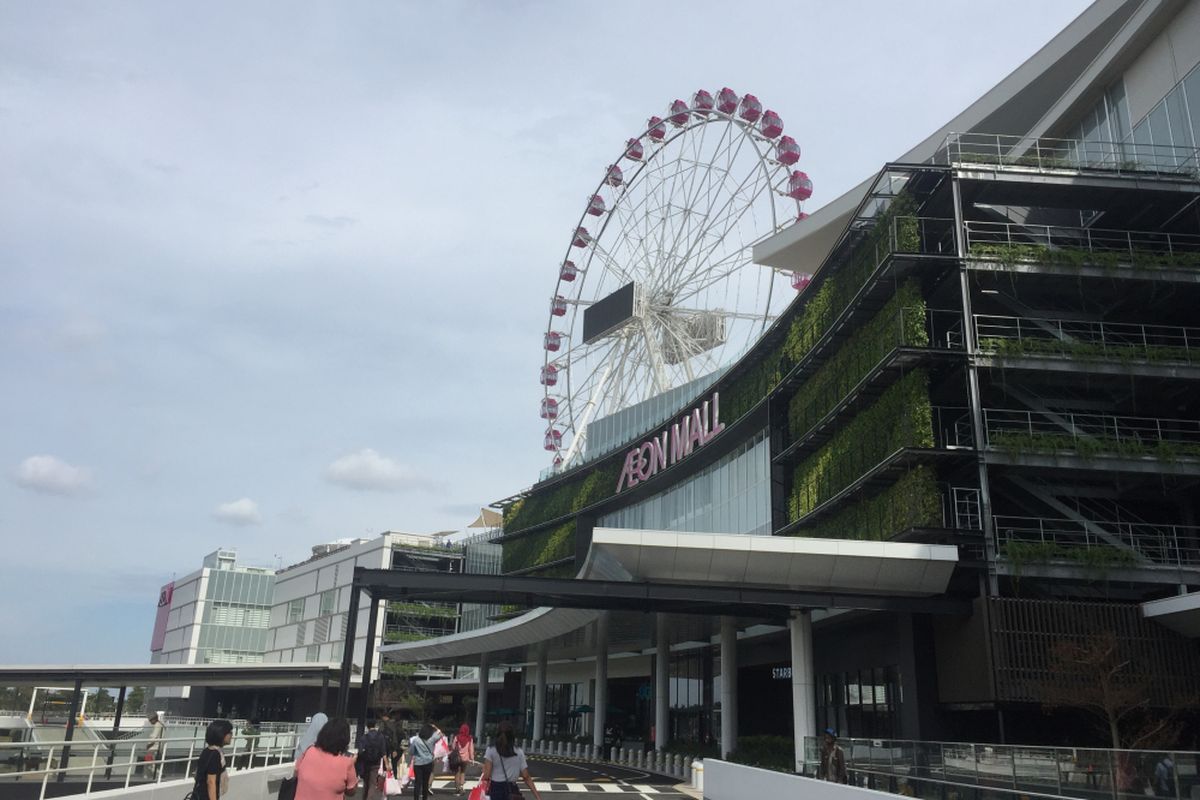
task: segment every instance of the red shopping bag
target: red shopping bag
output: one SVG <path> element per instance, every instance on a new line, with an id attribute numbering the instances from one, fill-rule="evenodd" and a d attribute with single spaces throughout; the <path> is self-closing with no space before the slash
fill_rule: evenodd
<path id="1" fill-rule="evenodd" d="M 155 756 L 153 752 L 145 752 L 143 759 L 144 762 L 151 762 L 155 760 Z"/>
<path id="2" fill-rule="evenodd" d="M 486 800 L 488 796 L 488 783 L 481 780 L 477 786 L 471 791 L 468 800 Z"/>

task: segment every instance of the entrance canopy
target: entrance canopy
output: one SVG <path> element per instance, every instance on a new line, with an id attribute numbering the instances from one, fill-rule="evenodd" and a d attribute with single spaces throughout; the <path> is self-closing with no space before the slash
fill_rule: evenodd
<path id="1" fill-rule="evenodd" d="M 356 570 L 356 583 L 367 588 L 373 598 L 512 604 L 539 607 L 521 616 L 493 626 L 444 637 L 382 646 L 380 652 L 395 660 L 420 663 L 507 652 L 555 639 L 592 623 L 600 610 L 652 612 L 718 617 L 724 615 L 783 622 L 797 609 L 891 610 L 930 613 L 967 613 L 966 603 L 942 596 L 957 562 L 957 547 L 940 545 L 785 537 L 719 535 L 597 528 L 578 578 L 563 579 L 484 575 L 441 575 L 375 570 Z"/>

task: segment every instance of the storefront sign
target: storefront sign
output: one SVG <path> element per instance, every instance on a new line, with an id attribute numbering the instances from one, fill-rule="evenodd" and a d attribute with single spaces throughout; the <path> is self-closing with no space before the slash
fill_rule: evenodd
<path id="1" fill-rule="evenodd" d="M 174 581 L 161 587 L 154 627 L 152 632 L 151 651 L 158 652 L 162 650 L 164 644 L 167 624 L 173 598 Z"/>
<path id="2" fill-rule="evenodd" d="M 772 678 L 776 680 L 790 680 L 792 677 L 792 667 L 774 667 L 772 670 Z"/>
<path id="3" fill-rule="evenodd" d="M 724 430 L 725 426 L 719 419 L 719 393 L 714 392 L 710 400 L 705 401 L 654 436 L 628 451 L 616 488 L 618 493 L 625 488 L 634 486 L 686 457 Z"/>

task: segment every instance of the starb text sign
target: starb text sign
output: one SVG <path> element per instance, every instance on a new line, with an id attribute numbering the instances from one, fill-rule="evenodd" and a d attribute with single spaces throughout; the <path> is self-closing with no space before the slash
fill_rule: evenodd
<path id="1" fill-rule="evenodd" d="M 726 428 L 719 418 L 719 393 L 714 392 L 710 399 L 698 405 L 656 434 L 628 451 L 618 481 L 616 492 L 636 485 L 688 456 L 696 449 L 703 446 Z"/>

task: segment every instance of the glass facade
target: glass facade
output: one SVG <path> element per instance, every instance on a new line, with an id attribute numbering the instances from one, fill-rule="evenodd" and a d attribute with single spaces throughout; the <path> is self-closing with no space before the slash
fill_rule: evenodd
<path id="1" fill-rule="evenodd" d="M 555 738 L 570 736 L 580 736 L 591 732 L 583 726 L 583 713 L 575 710 L 583 705 L 583 685 L 576 683 L 546 683 L 546 705 L 543 726 L 544 737 Z M 524 699 L 525 732 L 532 736 L 534 715 L 534 687 L 528 684 L 525 688 Z"/>
<path id="2" fill-rule="evenodd" d="M 899 700 L 897 674 L 894 665 L 818 676 L 817 689 L 817 730 L 833 728 L 839 735 L 858 738 L 895 738 L 898 733 L 897 705 Z"/>
<path id="3" fill-rule="evenodd" d="M 693 650 L 672 654 L 670 658 L 669 695 L 669 741 L 705 744 L 718 740 L 720 733 L 720 677 L 719 651 L 712 647 L 703 647 Z"/>
<path id="4" fill-rule="evenodd" d="M 713 464 L 662 493 L 646 500 L 600 517 L 596 525 L 603 527 L 709 533 L 750 534 L 770 535 L 770 461 L 769 444 L 765 430 Z"/>
<path id="5" fill-rule="evenodd" d="M 682 410 L 687 403 L 697 397 L 723 374 L 723 370 L 699 378 L 590 423 L 587 427 L 586 458 L 590 459 L 626 445 L 635 438 L 650 431 Z"/>
<path id="6" fill-rule="evenodd" d="M 196 663 L 226 664 L 262 662 L 270 620 L 270 612 L 273 595 L 275 575 L 268 571 L 217 568 L 210 569 L 200 630 Z"/>
<path id="7" fill-rule="evenodd" d="M 502 545 L 486 541 L 474 541 L 464 546 L 464 572 L 472 574 L 499 575 L 501 570 Z M 473 630 L 489 625 L 489 617 L 493 617 L 499 613 L 499 605 L 487 604 L 462 603 L 459 631 Z"/>
<path id="8" fill-rule="evenodd" d="M 1117 81 L 1094 107 L 1085 113 L 1080 122 L 1066 134 L 1066 138 L 1080 140 L 1084 152 L 1077 155 L 1085 160 L 1101 161 L 1114 142 L 1133 145 L 1122 149 L 1121 158 L 1137 162 L 1139 152 L 1148 153 L 1150 145 L 1183 148 L 1200 148 L 1200 64 L 1166 94 L 1142 119 L 1132 125 L 1123 80 Z M 1181 151 L 1174 154 L 1180 166 L 1196 167 L 1194 155 Z"/>

